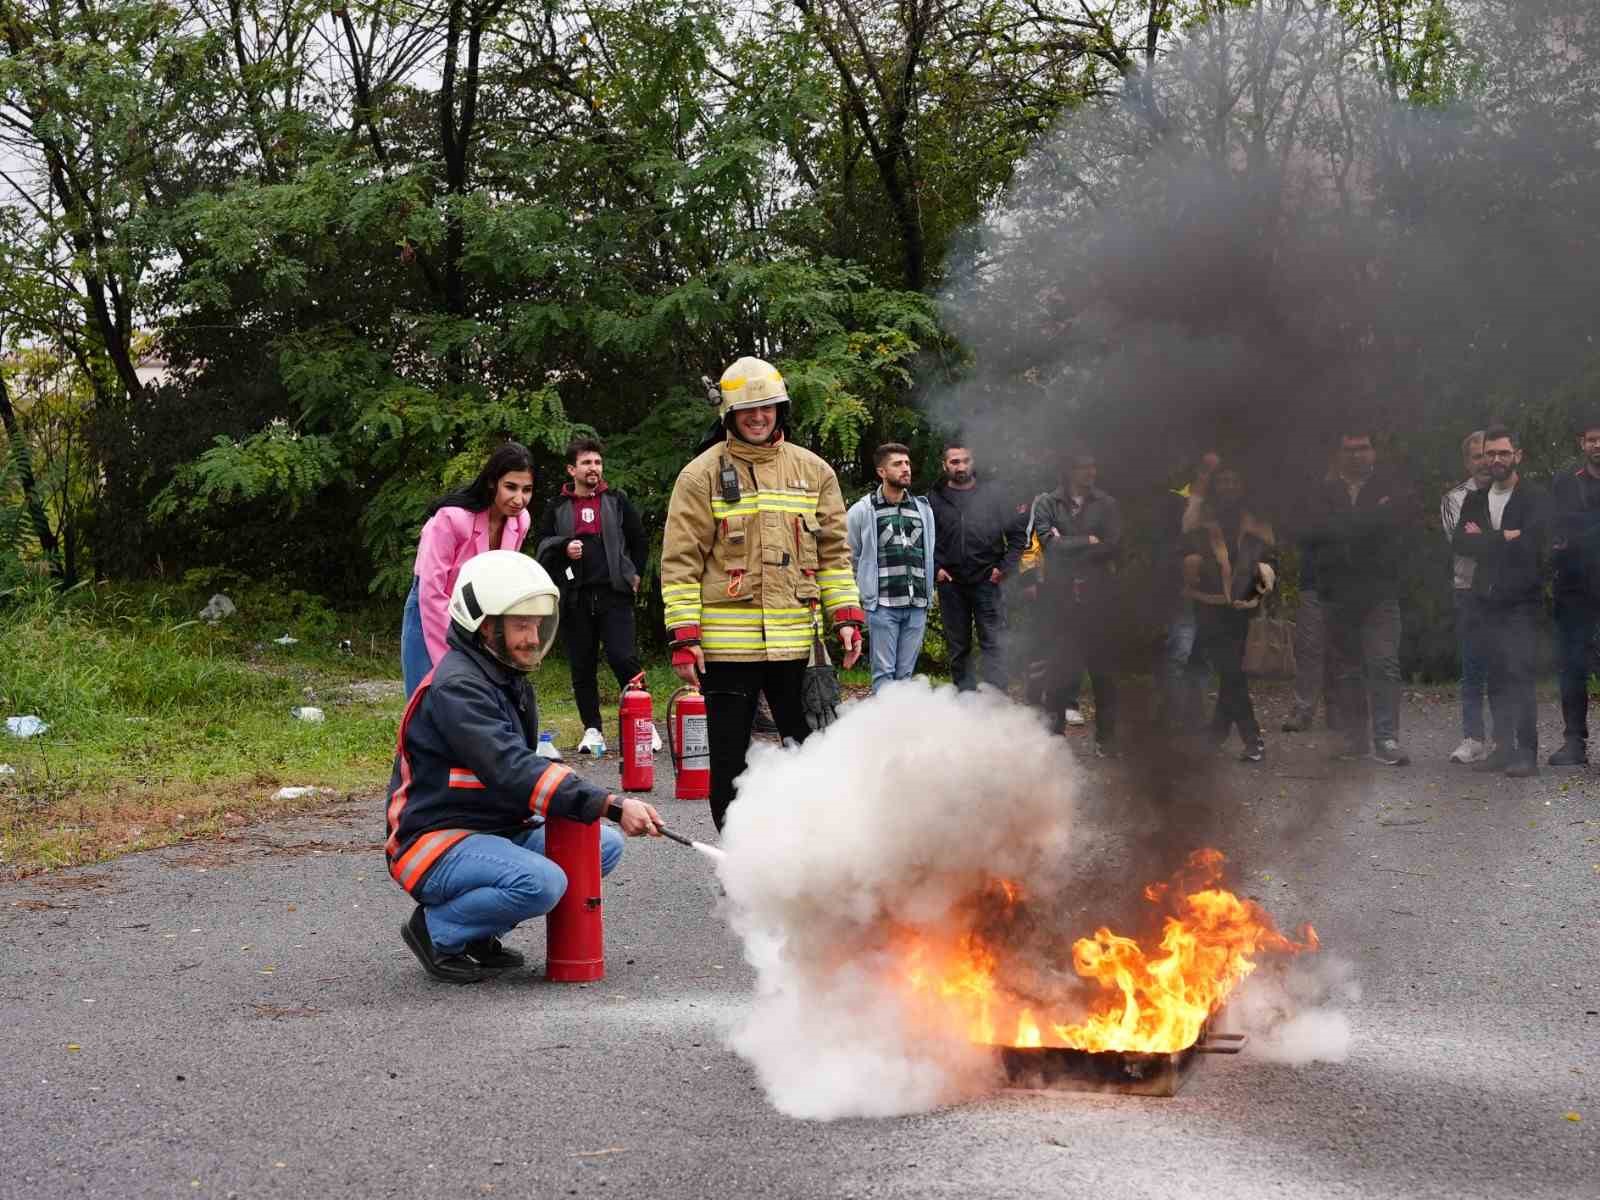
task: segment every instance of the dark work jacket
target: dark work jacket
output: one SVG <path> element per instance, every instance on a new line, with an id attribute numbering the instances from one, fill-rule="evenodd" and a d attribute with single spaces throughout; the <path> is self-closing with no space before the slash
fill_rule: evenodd
<path id="1" fill-rule="evenodd" d="M 391 876 L 412 895 L 445 851 L 472 833 L 513 834 L 548 817 L 561 817 L 588 823 L 602 816 L 608 792 L 576 775 L 570 768 L 536 755 L 538 715 L 535 697 L 526 677 L 489 657 L 461 627 L 451 622 L 446 655 L 412 695 L 400 723 L 396 756 L 388 791 L 386 855 Z"/>
<path id="2" fill-rule="evenodd" d="M 640 572 L 636 564 L 647 561 L 648 545 L 639 515 L 625 494 L 606 487 L 591 499 L 599 501 L 604 570 L 591 559 L 591 548 L 587 546 L 584 558 L 575 562 L 566 556 L 565 545 L 575 537 L 576 521 L 573 508 L 576 499 L 568 485 L 554 503 L 546 508 L 540 527 L 534 555 L 560 587 L 564 606 L 573 602 L 583 587 L 602 588 L 632 601 Z M 566 577 L 570 568 L 576 578 Z"/>
<path id="3" fill-rule="evenodd" d="M 1558 473 L 1552 482 L 1549 528 L 1556 594 L 1560 596 L 1600 598 L 1600 480 L 1590 475 L 1583 463 L 1575 469 Z"/>
<path id="4" fill-rule="evenodd" d="M 1043 554 L 1042 586 L 1080 603 L 1104 599 L 1110 595 L 1122 551 L 1122 520 L 1116 499 L 1098 488 L 1091 489 L 1075 515 L 1069 498 L 1058 489 L 1035 498 L 1029 528 L 1039 539 Z M 1089 541 L 1091 535 L 1098 539 L 1094 544 Z"/>
<path id="5" fill-rule="evenodd" d="M 945 481 L 933 488 L 927 496 L 935 517 L 935 568 L 947 571 L 957 583 L 972 584 L 986 581 L 992 569 L 999 567 L 1004 578 L 1014 575 L 1026 543 L 1028 505 L 1015 503 L 999 486 L 980 479 L 971 490 L 951 489 Z"/>
<path id="6" fill-rule="evenodd" d="M 1464 501 L 1452 545 L 1456 552 L 1475 559 L 1472 593 L 1494 607 L 1541 603 L 1543 596 L 1545 546 L 1551 502 L 1545 490 L 1522 479 L 1513 492 L 1502 515 L 1501 530 L 1492 529 L 1488 501 L 1489 489 L 1474 491 Z M 1504 530 L 1521 530 L 1521 537 L 1508 542 L 1503 536 Z M 1482 532 L 1472 534 L 1464 532 L 1468 523 L 1475 523 Z"/>
<path id="7" fill-rule="evenodd" d="M 1419 521 L 1412 487 L 1397 474 L 1379 467 L 1363 487 L 1352 505 L 1343 479 L 1318 480 L 1305 498 L 1298 513 L 1298 540 L 1306 557 L 1320 598 L 1332 602 L 1372 602 L 1398 599 L 1410 532 Z"/>

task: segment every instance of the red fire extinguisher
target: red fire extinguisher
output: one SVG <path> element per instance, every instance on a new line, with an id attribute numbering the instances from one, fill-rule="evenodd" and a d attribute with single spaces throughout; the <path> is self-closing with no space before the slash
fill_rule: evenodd
<path id="1" fill-rule="evenodd" d="M 558 904 L 547 915 L 547 979 L 554 982 L 587 982 L 604 978 L 604 954 L 599 821 L 587 823 L 553 817 L 546 824 L 545 856 L 563 870 L 567 878 L 567 889 Z"/>
<path id="2" fill-rule="evenodd" d="M 669 698 L 667 717 L 670 752 L 676 779 L 675 798 L 681 800 L 706 800 L 710 794 L 710 769 L 706 706 L 704 696 L 694 686 L 683 686 Z"/>
<path id="3" fill-rule="evenodd" d="M 622 693 L 619 708 L 619 733 L 622 754 L 621 773 L 621 788 L 629 792 L 649 792 L 653 790 L 653 742 L 654 736 L 652 700 L 644 685 L 644 676 L 642 672 L 632 679 Z"/>

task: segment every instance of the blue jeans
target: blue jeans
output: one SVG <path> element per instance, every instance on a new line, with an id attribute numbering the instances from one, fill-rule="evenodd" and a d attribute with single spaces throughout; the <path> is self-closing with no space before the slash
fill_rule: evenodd
<path id="1" fill-rule="evenodd" d="M 563 869 L 544 856 L 545 830 L 542 826 L 508 837 L 497 834 L 472 834 L 449 849 L 431 869 L 414 896 L 424 907 L 429 936 L 439 954 L 459 953 L 467 943 L 500 936 L 523 921 L 550 912 L 562 898 L 568 882 Z M 600 826 L 601 874 L 608 874 L 623 855 L 624 835 L 609 825 Z"/>
<path id="2" fill-rule="evenodd" d="M 1204 688 L 1207 676 L 1206 656 L 1193 654 L 1197 638 L 1197 620 L 1194 602 L 1185 600 L 1181 609 L 1169 624 L 1165 642 L 1165 672 L 1166 720 L 1177 728 L 1191 731 L 1199 728 L 1203 720 Z"/>
<path id="3" fill-rule="evenodd" d="M 874 693 L 887 681 L 908 679 L 914 674 L 926 629 L 927 608 L 914 606 L 888 607 L 880 605 L 868 613 L 868 629 L 871 659 L 871 686 Z"/>
<path id="4" fill-rule="evenodd" d="M 434 666 L 427 647 L 420 616 L 418 581 L 415 576 L 403 610 L 401 638 L 402 669 L 406 695 L 408 699 Z"/>
<path id="5" fill-rule="evenodd" d="M 1484 713 L 1488 665 L 1485 622 L 1482 602 L 1466 589 L 1455 589 L 1454 602 L 1461 670 L 1459 692 L 1462 709 L 1462 736 L 1480 741 L 1486 740 Z"/>

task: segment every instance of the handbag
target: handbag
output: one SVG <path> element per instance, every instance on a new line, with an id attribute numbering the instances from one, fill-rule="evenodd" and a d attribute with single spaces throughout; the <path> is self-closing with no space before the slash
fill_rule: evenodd
<path id="1" fill-rule="evenodd" d="M 1243 670 L 1248 677 L 1271 680 L 1292 680 L 1296 674 L 1296 661 L 1293 642 L 1293 623 L 1273 613 L 1264 604 L 1260 615 L 1250 622 L 1247 632 L 1243 660 Z"/>

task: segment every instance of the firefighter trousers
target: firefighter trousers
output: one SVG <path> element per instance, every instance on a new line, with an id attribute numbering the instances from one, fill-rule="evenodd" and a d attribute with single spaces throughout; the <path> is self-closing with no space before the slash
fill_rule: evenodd
<path id="1" fill-rule="evenodd" d="M 806 658 L 785 661 L 740 662 L 708 661 L 700 684 L 706 703 L 711 780 L 710 809 L 716 828 L 720 831 L 735 794 L 734 781 L 744 772 L 759 693 L 765 694 L 781 738 L 803 742 L 809 732 L 801 704 Z"/>

